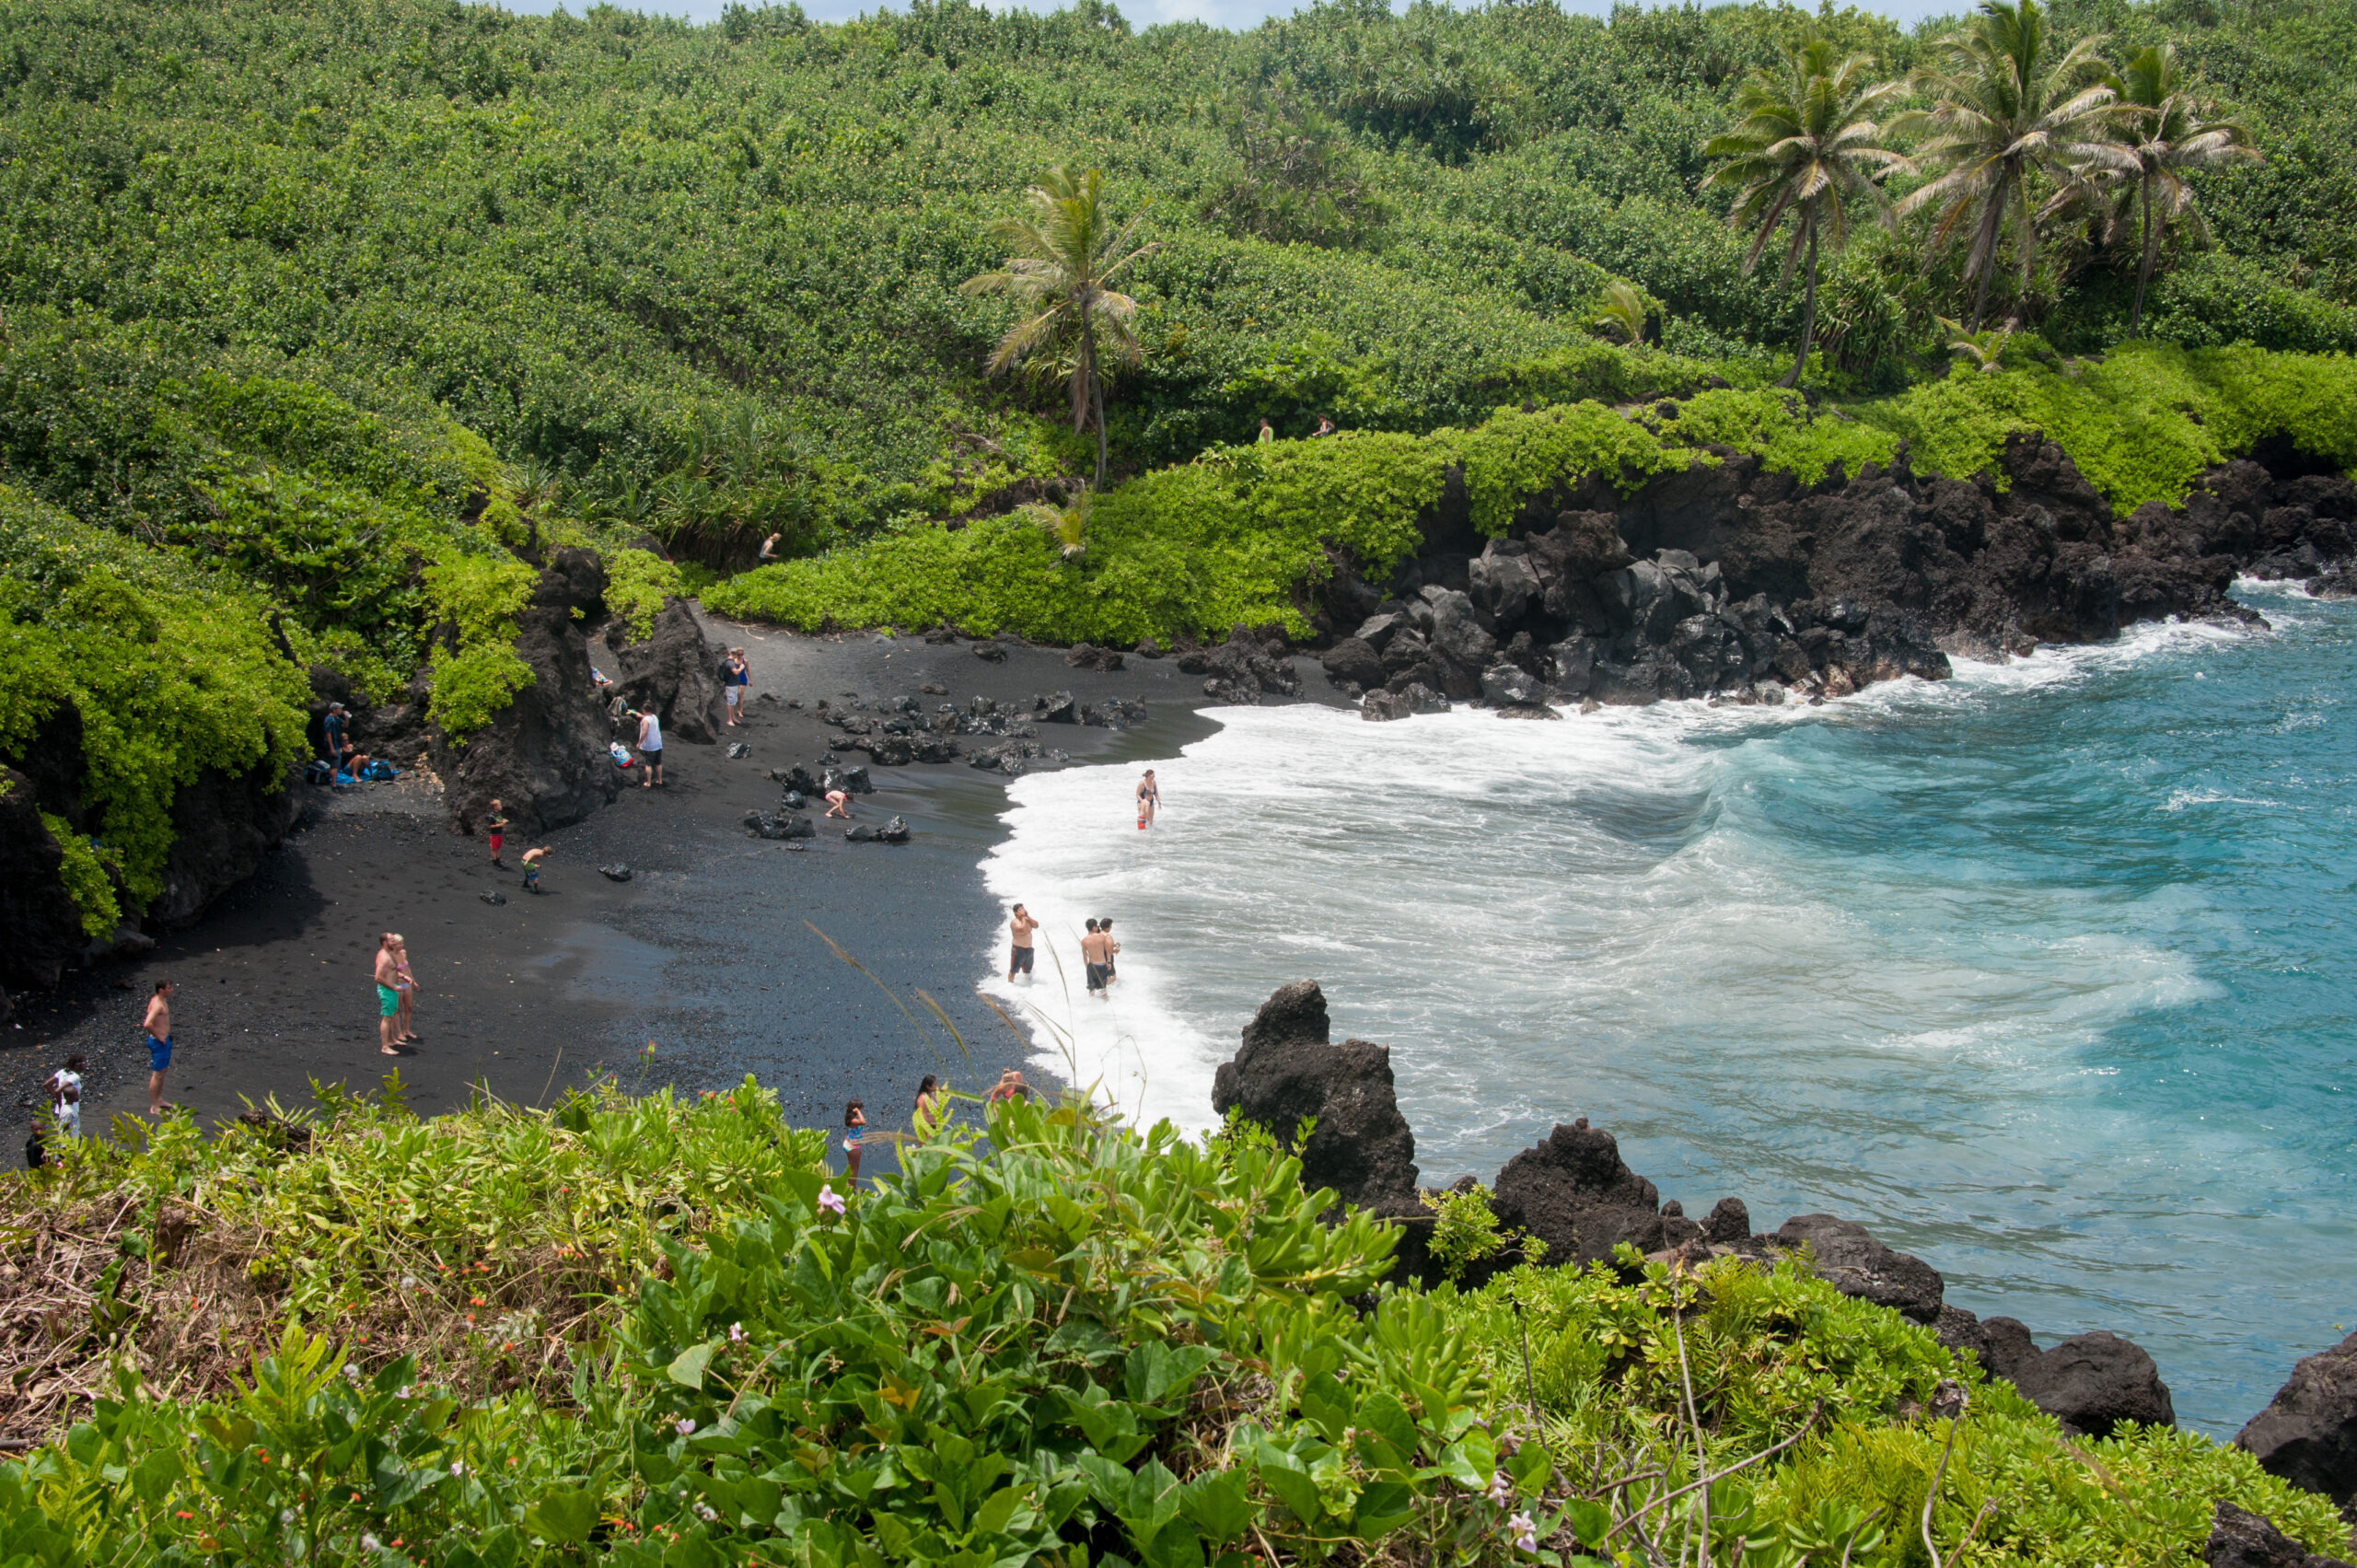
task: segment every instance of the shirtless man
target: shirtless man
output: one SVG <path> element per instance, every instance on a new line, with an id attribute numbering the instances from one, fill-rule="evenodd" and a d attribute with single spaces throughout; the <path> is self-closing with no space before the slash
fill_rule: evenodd
<path id="1" fill-rule="evenodd" d="M 151 1071 L 149 1084 L 150 1117 L 160 1117 L 164 1109 L 162 1098 L 163 1085 L 173 1050 L 172 1027 L 169 1001 L 176 989 L 172 981 L 163 980 L 157 982 L 145 1013 L 144 1028 L 150 1054 Z"/>
<path id="2" fill-rule="evenodd" d="M 1153 824 L 1159 803 L 1158 786 L 1154 770 L 1147 769 L 1137 787 L 1138 826 L 1143 831 Z"/>
<path id="3" fill-rule="evenodd" d="M 386 933 L 381 935 L 374 964 L 374 974 L 379 1008 L 380 1054 L 398 1056 L 401 1053 L 397 1046 L 395 1035 L 401 1000 L 397 949 L 399 939 L 395 934 Z"/>
<path id="4" fill-rule="evenodd" d="M 1087 992 L 1101 1001 L 1109 999 L 1106 981 L 1109 965 L 1108 946 L 1109 939 L 1100 929 L 1097 920 L 1091 918 L 1086 922 L 1086 932 L 1081 944 L 1081 951 L 1085 963 Z"/>
<path id="5" fill-rule="evenodd" d="M 1018 903 L 1014 906 L 1011 922 L 1011 951 L 1008 979 L 1011 983 L 1018 973 L 1028 976 L 1032 973 L 1035 956 L 1032 935 L 1039 923 L 1028 915 L 1025 905 Z"/>

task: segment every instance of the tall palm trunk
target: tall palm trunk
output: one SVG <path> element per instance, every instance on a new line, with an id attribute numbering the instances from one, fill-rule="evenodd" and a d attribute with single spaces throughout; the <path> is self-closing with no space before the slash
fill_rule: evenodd
<path id="1" fill-rule="evenodd" d="M 1081 332 L 1081 367 L 1086 378 L 1084 411 L 1095 422 L 1097 450 L 1095 488 L 1100 494 L 1104 487 L 1107 466 L 1107 440 L 1104 423 L 1102 384 L 1096 359 L 1093 326 L 1088 303 L 1084 299 L 1080 312 Z"/>
<path id="2" fill-rule="evenodd" d="M 1992 193 L 1984 209 L 1980 225 L 1985 247 L 1970 323 L 1970 331 L 1980 331 L 1985 314 L 1989 289 L 1998 264 L 1997 247 L 2003 225 L 2004 192 Z"/>
<path id="3" fill-rule="evenodd" d="M 2138 335 L 2142 313 L 2150 280 L 2155 266 L 2159 237 L 2153 221 L 2151 177 L 2147 175 L 2140 183 L 2139 196 L 2142 230 L 2142 254 L 2136 289 L 2132 304 L 2129 335 L 2132 338 Z"/>
<path id="4" fill-rule="evenodd" d="M 1804 211 L 1801 220 L 1807 232 L 1804 310 L 1795 361 L 1792 370 L 1779 385 L 1795 388 L 1805 371 L 1812 343 L 1817 306 L 1818 277 L 1818 215 L 1813 203 Z"/>

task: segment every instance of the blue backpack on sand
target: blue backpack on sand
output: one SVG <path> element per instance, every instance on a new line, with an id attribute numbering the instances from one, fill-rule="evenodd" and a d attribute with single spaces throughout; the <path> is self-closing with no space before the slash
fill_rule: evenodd
<path id="1" fill-rule="evenodd" d="M 361 778 L 372 782 L 391 782 L 399 777 L 399 772 L 392 764 L 380 759 L 370 761 L 361 772 Z"/>

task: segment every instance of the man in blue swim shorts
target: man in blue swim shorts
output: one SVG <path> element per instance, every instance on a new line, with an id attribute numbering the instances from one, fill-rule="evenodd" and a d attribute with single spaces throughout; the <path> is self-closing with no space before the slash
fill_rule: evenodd
<path id="1" fill-rule="evenodd" d="M 150 1056 L 149 1116 L 160 1118 L 164 1109 L 162 1096 L 165 1074 L 171 1059 L 173 1045 L 169 1003 L 176 988 L 170 980 L 158 980 L 145 1016 L 144 1026 Z"/>

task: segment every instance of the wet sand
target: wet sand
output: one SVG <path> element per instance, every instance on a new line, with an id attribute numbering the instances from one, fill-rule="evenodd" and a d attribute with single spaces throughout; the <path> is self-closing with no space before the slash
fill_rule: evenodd
<path id="1" fill-rule="evenodd" d="M 146 956 L 71 974 L 54 993 L 23 993 L 0 1049 L 0 1092 L 30 1118 L 41 1078 L 75 1051 L 90 1058 L 85 1132 L 145 1110 L 147 1062 L 139 1024 L 155 980 L 174 979 L 176 1050 L 164 1097 L 210 1123 L 269 1098 L 308 1104 L 312 1081 L 373 1090 L 397 1066 L 411 1106 L 425 1113 L 463 1106 L 476 1090 L 534 1105 L 602 1073 L 631 1087 L 714 1088 L 753 1074 L 798 1125 L 839 1125 L 846 1098 L 864 1098 L 871 1129 L 900 1128 L 923 1073 L 975 1090 L 1031 1053 L 974 991 L 985 947 L 1003 943 L 1005 913 L 983 890 L 978 865 L 999 832 L 1005 781 L 965 763 L 869 768 L 877 792 L 856 801 L 860 822 L 905 816 L 914 833 L 907 846 L 845 842 L 838 821 L 796 846 L 747 837 L 739 819 L 779 800 L 769 770 L 819 762 L 841 733 L 818 722 L 818 699 L 916 697 L 925 711 L 981 695 L 1021 704 L 1034 692 L 1070 691 L 1080 702 L 1144 698 L 1151 717 L 1134 730 L 1042 724 L 1037 738 L 1083 762 L 1152 761 L 1210 732 L 1200 679 L 1136 656 L 1112 675 L 1069 668 L 1059 650 L 1010 647 L 1003 664 L 978 658 L 968 642 L 936 645 L 864 633 L 812 637 L 712 620 L 711 635 L 747 647 L 753 674 L 741 761 L 716 746 L 670 745 L 664 789 L 626 788 L 613 805 L 541 840 L 552 848 L 539 898 L 522 892 L 520 871 L 494 871 L 482 843 L 449 832 L 434 790 L 412 782 L 335 794 L 311 790 L 304 823 L 257 875 Z M 370 966 L 379 931 L 406 935 L 420 987 L 414 1025 L 424 1042 L 398 1061 L 378 1055 Z M 1302 660 L 1304 701 L 1340 702 L 1312 661 Z M 634 870 L 629 883 L 609 882 L 594 866 L 621 860 Z M 527 844 L 510 837 L 510 867 Z"/>

